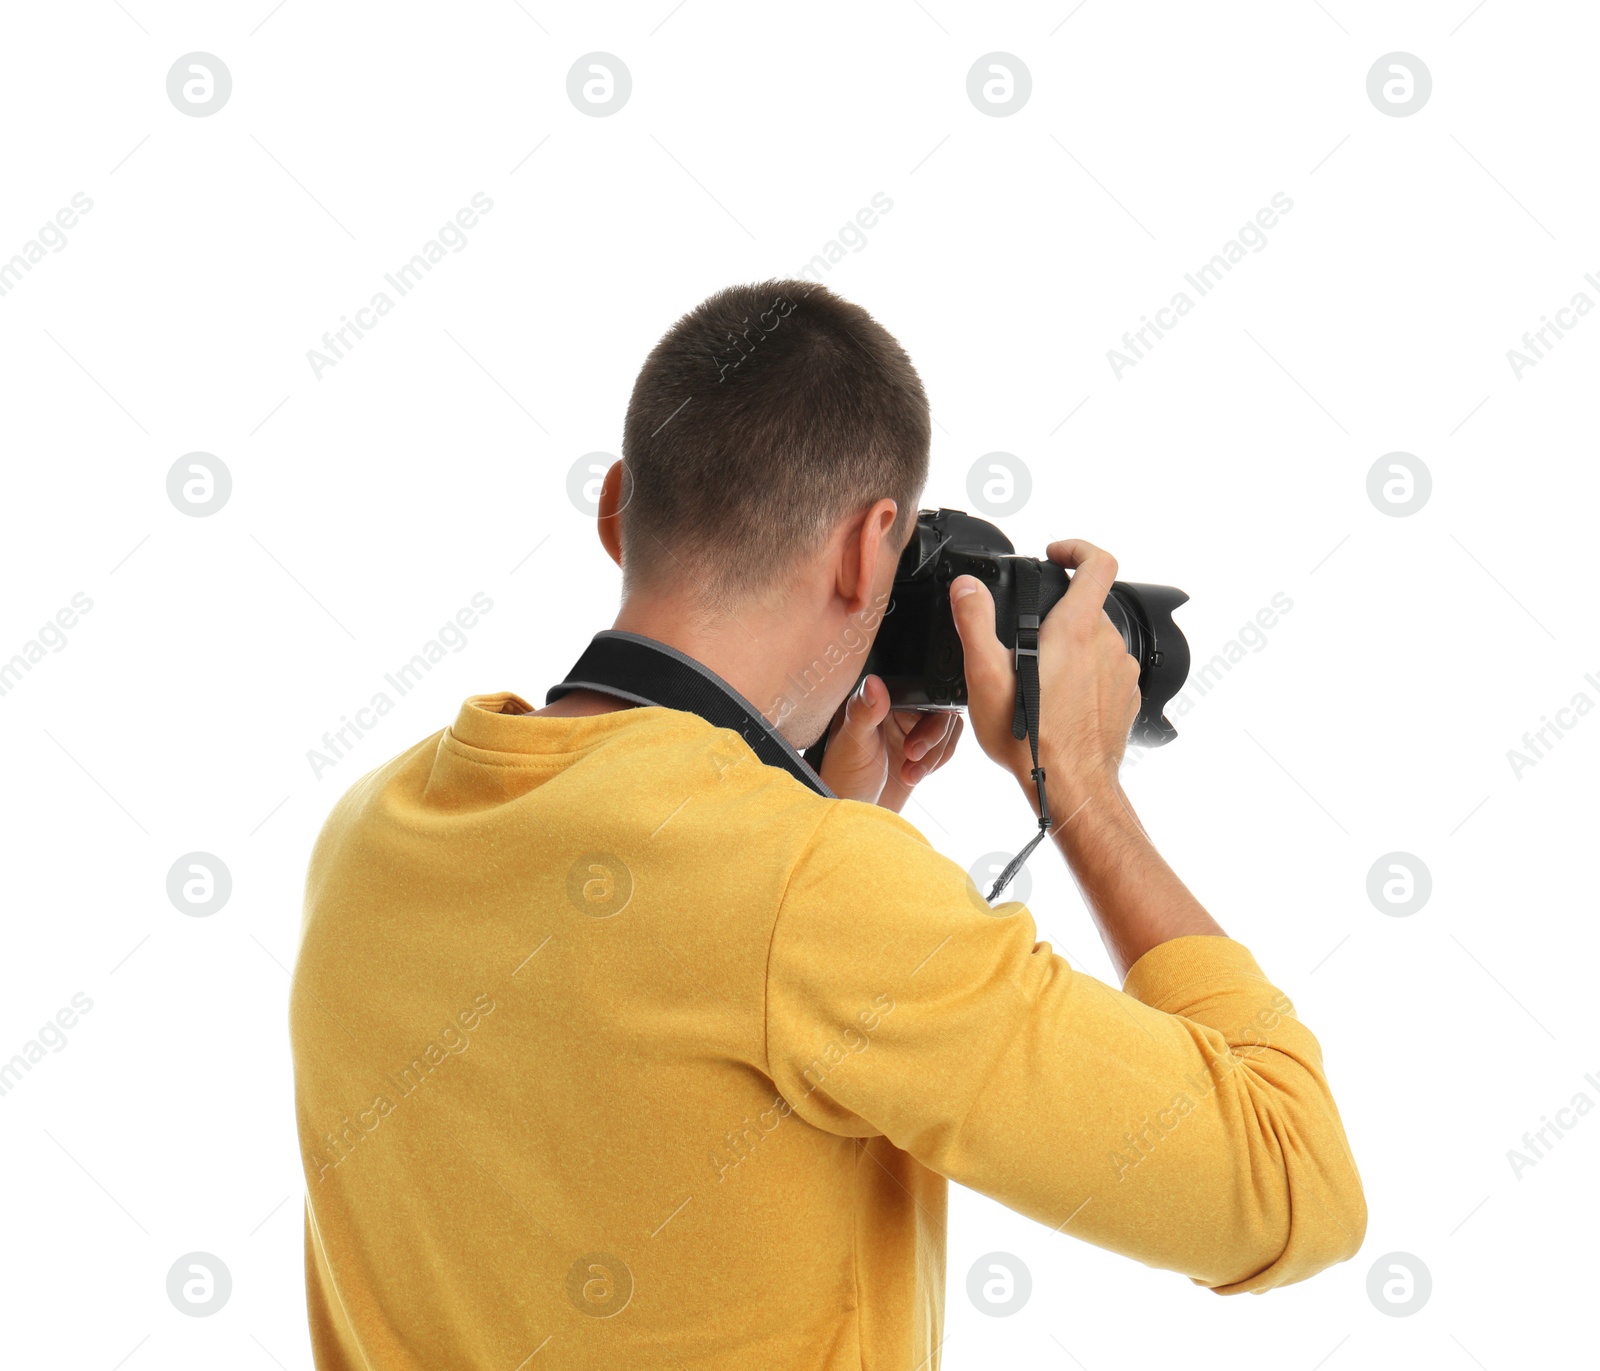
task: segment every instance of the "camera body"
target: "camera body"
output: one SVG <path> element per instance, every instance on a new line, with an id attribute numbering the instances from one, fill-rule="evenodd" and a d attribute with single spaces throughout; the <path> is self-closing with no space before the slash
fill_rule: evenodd
<path id="1" fill-rule="evenodd" d="M 898 564 L 890 603 L 864 669 L 886 681 L 893 708 L 924 711 L 962 710 L 967 704 L 963 651 L 949 603 L 950 584 L 959 575 L 970 574 L 985 583 L 995 600 L 997 636 L 1010 649 L 1016 646 L 1018 619 L 1018 562 L 1031 560 L 1039 569 L 1038 617 L 1042 620 L 1066 592 L 1070 575 L 1053 561 L 1021 558 L 997 526 L 957 510 L 920 510 L 916 529 Z M 1105 610 L 1140 666 L 1141 709 L 1129 737 L 1143 746 L 1161 746 L 1177 735 L 1162 711 L 1186 680 L 1191 662 L 1187 641 L 1170 616 L 1189 596 L 1175 587 L 1117 581 L 1105 599 Z"/>

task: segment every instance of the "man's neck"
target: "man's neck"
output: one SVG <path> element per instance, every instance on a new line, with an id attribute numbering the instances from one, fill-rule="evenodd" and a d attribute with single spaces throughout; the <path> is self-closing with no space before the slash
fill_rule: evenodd
<path id="1" fill-rule="evenodd" d="M 747 603 L 732 611 L 708 613 L 703 606 L 683 604 L 669 600 L 628 597 L 620 608 L 613 628 L 647 637 L 672 647 L 713 672 L 763 712 L 780 696 L 795 653 L 793 624 L 784 624 L 782 615 L 759 603 Z"/>
<path id="2" fill-rule="evenodd" d="M 673 647 L 716 674 L 786 733 L 807 689 L 805 672 L 814 657 L 815 628 L 797 631 L 797 625 L 807 622 L 799 606 L 746 603 L 737 610 L 708 615 L 703 607 L 666 599 L 631 596 L 624 600 L 612 628 L 633 633 Z M 626 701 L 591 691 L 575 691 L 537 713 L 553 717 L 587 716 L 629 707 Z M 854 673 L 860 667 L 853 663 L 840 668 Z"/>

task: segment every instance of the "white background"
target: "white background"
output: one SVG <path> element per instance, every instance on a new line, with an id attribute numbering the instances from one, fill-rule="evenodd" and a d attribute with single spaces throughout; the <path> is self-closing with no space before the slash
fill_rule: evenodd
<path id="1" fill-rule="evenodd" d="M 1163 851 L 1227 929 L 1248 944 L 1320 1038 L 1372 1209 L 1363 1253 L 1297 1288 L 1231 1301 L 1048 1232 L 964 1191 L 952 1196 L 947 1367 L 1513 1367 L 1587 1355 L 1600 1120 L 1588 1115 L 1518 1177 L 1506 1153 L 1600 1075 L 1594 1017 L 1593 773 L 1600 719 L 1590 714 L 1519 779 L 1506 752 L 1600 673 L 1591 560 L 1599 319 L 1586 318 L 1519 380 L 1505 354 L 1600 271 L 1593 146 L 1600 25 L 1590 6 L 1285 0 L 1248 4 L 683 3 L 270 6 L 98 1 L 5 9 L 2 260 L 82 191 L 94 208 L 0 300 L 6 450 L 0 660 L 82 592 L 94 606 L 1 701 L 8 919 L 0 982 L 0 1060 L 82 992 L 94 1007 L 0 1102 L 5 1177 L 4 1360 L 85 1368 L 309 1366 L 301 1269 L 301 1191 L 284 1010 L 307 850 L 329 806 L 356 777 L 448 722 L 466 694 L 511 688 L 536 701 L 615 609 L 617 577 L 565 489 L 575 459 L 617 449 L 626 397 L 644 352 L 680 313 L 723 284 L 795 272 L 880 191 L 894 206 L 826 279 L 898 335 L 922 371 L 937 422 L 928 502 L 965 506 L 967 469 L 997 449 L 1028 464 L 1034 496 L 1006 525 L 1022 549 L 1078 534 L 1114 550 L 1128 578 L 1182 584 L 1196 658 L 1209 658 L 1280 591 L 1294 608 L 1180 721 L 1181 739 L 1129 768 L 1125 783 Z M 1026 806 L 973 749 L 929 783 L 907 816 L 962 865 L 1027 837 Z M 478 591 L 494 602 L 466 643 L 320 779 L 306 755 Z M 1105 354 L 1280 191 L 1294 202 L 1267 241 L 1120 379 Z M 319 380 L 305 355 L 480 190 L 495 206 L 446 260 Z M 1060 863 L 1040 853 L 1030 902 L 1045 938 L 1096 976 L 1112 972 Z M 235 1288 L 216 1317 L 184 1318 L 164 1293 L 173 1260 L 197 1249 L 223 1258 Z M 166 897 L 168 867 L 190 851 L 215 853 L 232 873 L 232 899 L 211 918 L 184 917 Z M 967 1268 L 993 1250 L 1027 1263 L 1034 1295 L 1012 1318 L 985 1317 L 965 1297 Z M 628 64 L 634 92 L 617 115 L 587 118 L 566 97 L 568 67 L 597 50 Z M 185 518 L 165 494 L 173 461 L 197 450 L 222 458 L 234 488 L 219 514 Z M 218 114 L 187 118 L 166 97 L 167 69 L 194 50 L 226 62 L 234 91 Z M 1432 871 L 1432 899 L 1409 918 L 1382 914 L 1365 894 L 1373 861 L 1401 849 Z M 1434 91 L 1416 115 L 1387 117 L 1366 96 L 1367 69 L 1398 49 L 1429 66 Z M 1385 1317 L 1366 1295 L 1368 1267 L 1395 1250 L 1427 1265 L 1434 1293 L 1413 1317 Z M 1393 450 L 1421 457 L 1434 487 L 1420 513 L 1389 518 L 1366 495 L 1367 470 Z M 1028 65 L 1032 98 L 1011 117 L 986 117 L 966 97 L 968 68 L 998 50 Z"/>

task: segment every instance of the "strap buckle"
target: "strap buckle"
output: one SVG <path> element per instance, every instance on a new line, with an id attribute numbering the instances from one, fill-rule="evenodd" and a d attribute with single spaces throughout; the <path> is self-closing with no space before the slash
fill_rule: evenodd
<path id="1" fill-rule="evenodd" d="M 1035 614 L 1018 614 L 1017 621 L 1016 644 L 1014 648 L 1013 666 L 1020 666 L 1020 657 L 1029 656 L 1037 659 L 1039 655 L 1038 646 L 1038 631 L 1040 624 L 1039 616 Z"/>

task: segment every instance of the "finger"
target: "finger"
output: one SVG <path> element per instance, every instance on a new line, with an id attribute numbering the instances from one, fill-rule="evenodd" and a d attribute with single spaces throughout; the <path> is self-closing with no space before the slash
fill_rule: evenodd
<path id="1" fill-rule="evenodd" d="M 922 714 L 906 735 L 904 743 L 904 756 L 914 761 L 922 759 L 943 741 L 949 730 L 951 716 L 947 714 Z"/>
<path id="2" fill-rule="evenodd" d="M 961 715 L 948 716 L 950 720 L 948 729 L 935 745 L 916 762 L 907 762 L 901 769 L 902 781 L 908 785 L 914 785 L 941 767 L 951 756 L 962 731 L 964 721 Z"/>
<path id="3" fill-rule="evenodd" d="M 1063 616 L 1080 620 L 1092 618 L 1103 611 L 1105 601 L 1117 577 L 1118 567 L 1116 560 L 1111 554 L 1082 539 L 1069 539 L 1051 543 L 1046 550 L 1050 559 L 1073 572 L 1064 603 Z"/>
<path id="4" fill-rule="evenodd" d="M 1114 569 L 1116 560 L 1107 552 L 1084 539 L 1065 539 L 1051 542 L 1046 548 L 1048 558 L 1069 570 L 1075 570 L 1096 557 L 1109 559 Z"/>
<path id="5" fill-rule="evenodd" d="M 925 756 L 924 761 L 928 773 L 937 770 L 947 762 L 953 754 L 963 728 L 963 717 L 957 714 L 952 719 L 948 730 L 935 749 Z"/>
<path id="6" fill-rule="evenodd" d="M 867 675 L 846 702 L 844 713 L 844 729 L 859 739 L 867 739 L 882 724 L 890 709 L 889 693 L 886 684 L 877 675 Z"/>
<path id="7" fill-rule="evenodd" d="M 877 727 L 888 712 L 888 692 L 882 681 L 875 677 L 867 677 L 850 695 L 836 717 L 830 736 L 830 755 L 837 754 L 842 760 L 848 756 L 852 761 L 869 755 L 875 743 Z"/>
<path id="8" fill-rule="evenodd" d="M 995 611 L 993 599 L 987 587 L 975 577 L 963 575 L 952 581 L 950 592 L 952 615 L 962 643 L 969 702 L 974 699 L 989 701 L 1009 699 L 1013 693 L 1014 679 L 1010 653 L 998 638 L 995 629 Z"/>

